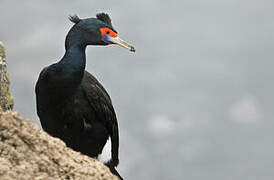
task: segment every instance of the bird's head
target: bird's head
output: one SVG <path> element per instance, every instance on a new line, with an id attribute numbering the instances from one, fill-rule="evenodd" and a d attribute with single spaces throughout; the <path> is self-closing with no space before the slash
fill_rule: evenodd
<path id="1" fill-rule="evenodd" d="M 104 13 L 100 13 L 96 15 L 96 18 L 94 18 L 80 19 L 77 15 L 71 16 L 69 18 L 75 25 L 72 27 L 66 39 L 66 45 L 66 47 L 68 43 L 81 43 L 84 45 L 103 45 L 116 44 L 131 51 L 135 52 L 135 48 L 119 38 L 117 31 L 114 29 L 111 23 L 111 20 L 108 14 Z"/>

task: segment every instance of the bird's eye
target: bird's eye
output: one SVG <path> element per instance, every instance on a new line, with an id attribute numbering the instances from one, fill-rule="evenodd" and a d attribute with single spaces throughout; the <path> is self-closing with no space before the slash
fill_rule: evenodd
<path id="1" fill-rule="evenodd" d="M 101 36 L 103 37 L 105 35 L 113 37 L 117 37 L 118 36 L 116 32 L 112 31 L 111 29 L 106 27 L 102 27 L 101 29 L 100 27 Z"/>

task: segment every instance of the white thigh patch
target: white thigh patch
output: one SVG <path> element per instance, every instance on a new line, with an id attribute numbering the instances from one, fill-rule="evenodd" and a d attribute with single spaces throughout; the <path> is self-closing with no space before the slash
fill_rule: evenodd
<path id="1" fill-rule="evenodd" d="M 111 142 L 109 137 L 104 147 L 102 152 L 98 157 L 97 159 L 101 162 L 104 163 L 108 162 L 111 158 Z"/>

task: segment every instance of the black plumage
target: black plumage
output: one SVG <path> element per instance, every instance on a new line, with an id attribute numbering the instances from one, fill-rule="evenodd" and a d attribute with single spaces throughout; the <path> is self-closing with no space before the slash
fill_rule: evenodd
<path id="1" fill-rule="evenodd" d="M 111 20 L 106 13 L 97 14 L 97 18 L 80 19 L 78 16 L 71 16 L 70 20 L 75 23 L 67 35 L 65 44 L 66 50 L 65 54 L 60 61 L 43 69 L 37 81 L 35 90 L 36 94 L 37 112 L 43 129 L 51 135 L 62 139 L 68 146 L 75 150 L 92 157 L 97 157 L 102 151 L 109 136 L 111 140 L 111 159 L 107 164 L 113 173 L 120 176 L 115 169 L 119 162 L 119 140 L 118 125 L 114 109 L 110 97 L 107 92 L 94 76 L 85 71 L 86 61 L 85 50 L 87 45 L 106 45 L 115 43 L 130 50 L 134 50 L 134 48 L 119 39 L 111 24 Z"/>

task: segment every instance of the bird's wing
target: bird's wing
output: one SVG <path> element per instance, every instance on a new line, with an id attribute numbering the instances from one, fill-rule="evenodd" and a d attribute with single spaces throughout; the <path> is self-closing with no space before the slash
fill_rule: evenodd
<path id="1" fill-rule="evenodd" d="M 49 67 L 45 67 L 41 72 L 35 86 L 36 102 L 36 106 L 37 114 L 40 120 L 41 125 L 43 129 L 45 131 L 53 136 L 58 136 L 55 134 L 56 130 L 55 132 L 56 127 L 52 125 L 52 124 L 48 122 L 48 119 L 51 119 L 48 112 L 48 107 L 51 106 L 50 101 L 50 100 L 48 97 L 49 73 Z"/>
<path id="2" fill-rule="evenodd" d="M 43 89 L 44 87 L 43 86 L 45 81 L 47 81 L 47 71 L 48 67 L 46 67 L 40 72 L 39 77 L 36 83 L 35 87 L 36 99 L 37 113 L 39 117 L 40 117 L 43 111 L 42 107 L 40 105 L 40 99 L 44 94 L 45 96 Z"/>
<path id="3" fill-rule="evenodd" d="M 119 162 L 118 154 L 119 144 L 119 138 L 118 125 L 116 116 L 110 97 L 106 91 L 103 87 L 96 79 L 96 78 L 86 71 L 85 72 L 82 82 L 83 89 L 91 107 L 93 108 L 96 113 L 97 118 L 105 125 L 110 135 L 111 141 L 111 146 L 112 158 L 111 160 L 114 166 L 117 166 Z"/>

